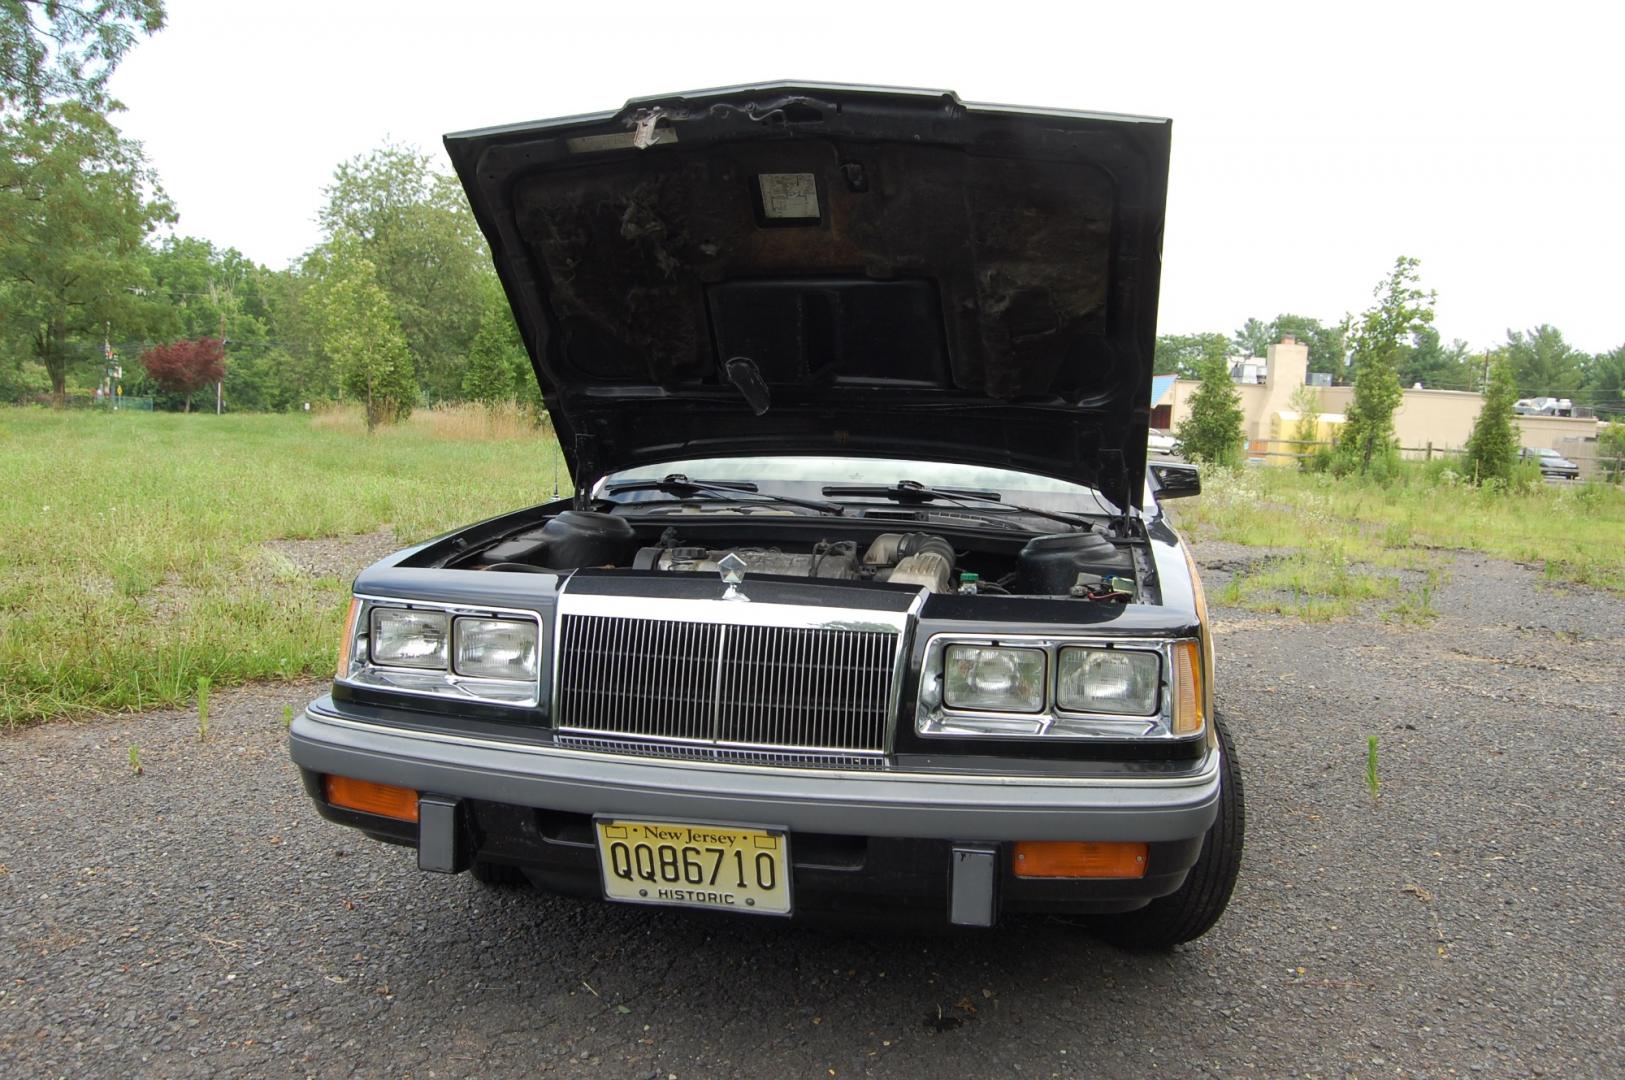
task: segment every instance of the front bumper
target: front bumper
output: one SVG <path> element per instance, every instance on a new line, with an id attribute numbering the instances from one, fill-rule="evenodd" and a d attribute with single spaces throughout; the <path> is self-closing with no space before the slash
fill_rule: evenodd
<path id="1" fill-rule="evenodd" d="M 641 758 L 405 728 L 346 716 L 325 698 L 296 718 L 289 733 L 291 754 L 321 806 L 320 774 L 333 774 L 415 789 L 427 797 L 457 807 L 455 857 L 423 864 L 432 869 L 459 869 L 474 857 L 518 866 L 546 885 L 566 891 L 594 891 L 597 880 L 596 852 L 576 826 L 596 814 L 686 822 L 767 824 L 810 839 L 801 850 L 840 849 L 842 857 L 795 868 L 797 908 L 816 907 L 819 893 L 929 902 L 961 892 L 951 873 L 961 851 L 991 851 L 998 861 L 999 908 L 1007 910 L 1087 911 L 1129 910 L 1179 887 L 1218 811 L 1221 763 L 1216 749 L 1174 773 L 1141 774 L 1124 764 L 1097 775 L 1032 775 L 977 772 L 843 771 Z M 998 845 L 1019 840 L 1142 841 L 1151 845 L 1150 867 L 1143 880 L 1014 880 Z M 326 817 L 405 844 L 427 847 L 414 826 L 373 820 L 322 805 Z"/>

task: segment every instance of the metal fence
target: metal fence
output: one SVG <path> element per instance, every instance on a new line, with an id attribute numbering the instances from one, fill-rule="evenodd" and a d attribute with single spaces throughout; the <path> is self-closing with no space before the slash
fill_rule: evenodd
<path id="1" fill-rule="evenodd" d="M 1252 459 L 1271 458 L 1286 458 L 1298 460 L 1314 456 L 1321 448 L 1330 449 L 1334 444 L 1328 441 L 1281 439 L 1255 440 L 1255 443 L 1266 449 L 1248 449 L 1248 457 Z M 1466 451 L 1459 448 L 1436 447 L 1431 441 L 1421 447 L 1399 447 L 1399 453 L 1428 461 L 1437 456 L 1460 456 Z M 1268 448 L 1281 446 L 1301 448 L 1294 450 L 1277 450 Z"/>
<path id="2" fill-rule="evenodd" d="M 1598 479 L 1616 481 L 1625 479 L 1625 456 L 1613 456 L 1602 453 L 1600 445 L 1596 441 L 1560 440 L 1563 445 L 1553 448 L 1578 466 L 1580 480 Z M 1327 441 L 1280 439 L 1256 440 L 1248 447 L 1247 456 L 1250 461 L 1266 462 L 1270 459 L 1283 459 L 1300 462 L 1314 456 L 1323 448 L 1330 449 L 1334 444 Z M 1430 461 L 1437 457 L 1460 457 L 1466 454 L 1465 448 L 1439 447 L 1429 442 L 1419 447 L 1398 447 L 1400 453 L 1412 460 Z"/>

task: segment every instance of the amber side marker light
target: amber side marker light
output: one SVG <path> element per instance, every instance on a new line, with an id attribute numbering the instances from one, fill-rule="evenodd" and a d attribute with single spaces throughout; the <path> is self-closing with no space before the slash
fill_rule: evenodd
<path id="1" fill-rule="evenodd" d="M 1107 878 L 1132 879 L 1145 877 L 1147 861 L 1147 844 L 1142 842 L 1020 842 L 1014 845 L 1013 866 L 1015 875 L 1020 878 Z"/>
<path id="2" fill-rule="evenodd" d="M 1202 681 L 1203 670 L 1198 644 L 1191 641 L 1180 641 L 1173 645 L 1174 685 L 1175 696 L 1173 712 L 1172 731 L 1175 736 L 1193 735 L 1202 732 L 1206 722 Z"/>
<path id="3" fill-rule="evenodd" d="M 331 805 L 403 821 L 414 822 L 419 821 L 418 792 L 411 789 L 328 774 L 325 778 L 326 799 Z"/>
<path id="4" fill-rule="evenodd" d="M 348 675 L 351 663 L 357 619 L 361 604 L 360 599 L 352 596 L 345 621 L 337 657 L 336 678 L 343 679 Z"/>

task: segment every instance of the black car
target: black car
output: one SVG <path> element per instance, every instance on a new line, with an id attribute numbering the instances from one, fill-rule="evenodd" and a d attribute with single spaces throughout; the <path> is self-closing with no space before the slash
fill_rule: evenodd
<path id="1" fill-rule="evenodd" d="M 636 101 L 617 112 L 455 134 L 445 142 L 494 255 L 576 486 L 574 496 L 467 527 L 385 559 L 358 576 L 334 687 L 294 721 L 290 751 L 322 816 L 416 851 L 420 868 L 638 903 L 770 915 L 904 911 L 963 925 L 991 925 L 1003 912 L 1071 913 L 1128 945 L 1167 945 L 1203 934 L 1224 910 L 1241 862 L 1242 786 L 1226 725 L 1213 706 L 1213 636 L 1195 566 L 1160 501 L 1200 490 L 1190 465 L 1147 462 L 1147 432 L 1170 129 L 1167 120 L 964 104 L 951 94 L 823 86 L 765 86 Z"/>
<path id="2" fill-rule="evenodd" d="M 1565 479 L 1578 479 L 1579 469 L 1577 464 L 1562 456 L 1556 450 L 1545 448 L 1526 448 L 1520 448 L 1519 459 L 1523 461 L 1535 461 L 1538 465 L 1543 477 L 1553 477 Z"/>

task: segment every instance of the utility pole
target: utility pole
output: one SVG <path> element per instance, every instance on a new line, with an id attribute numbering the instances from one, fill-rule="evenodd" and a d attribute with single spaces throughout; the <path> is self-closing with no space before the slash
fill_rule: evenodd
<path id="1" fill-rule="evenodd" d="M 118 408 L 117 384 L 122 375 L 121 367 L 116 363 L 116 355 L 110 343 L 110 320 L 105 320 L 104 325 L 104 379 L 102 392 L 112 408 Z"/>
<path id="2" fill-rule="evenodd" d="M 223 308 L 220 313 L 219 324 L 219 333 L 222 351 L 222 373 L 224 368 L 224 349 L 226 342 L 226 317 Z M 223 378 L 217 381 L 216 410 L 217 416 L 221 415 L 223 400 Z"/>

